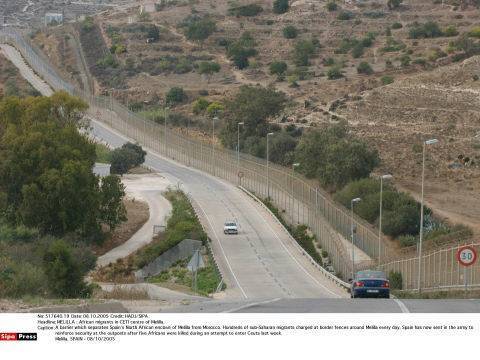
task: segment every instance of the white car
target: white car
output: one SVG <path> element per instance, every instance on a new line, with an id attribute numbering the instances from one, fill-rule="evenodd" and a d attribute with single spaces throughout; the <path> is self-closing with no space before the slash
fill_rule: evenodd
<path id="1" fill-rule="evenodd" d="M 226 221 L 224 225 L 224 234 L 238 234 L 238 229 L 237 225 L 235 221 Z"/>

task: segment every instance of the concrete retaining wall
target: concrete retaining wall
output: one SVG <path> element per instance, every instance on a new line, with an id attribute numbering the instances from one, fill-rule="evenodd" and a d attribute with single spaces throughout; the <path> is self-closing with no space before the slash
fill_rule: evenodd
<path id="1" fill-rule="evenodd" d="M 176 262 L 180 260 L 188 258 L 192 256 L 194 252 L 200 249 L 202 245 L 202 241 L 197 240 L 185 239 L 174 247 L 168 250 L 149 264 L 143 268 L 135 272 L 135 276 L 137 280 L 142 280 L 149 276 L 154 276 L 169 268 Z"/>

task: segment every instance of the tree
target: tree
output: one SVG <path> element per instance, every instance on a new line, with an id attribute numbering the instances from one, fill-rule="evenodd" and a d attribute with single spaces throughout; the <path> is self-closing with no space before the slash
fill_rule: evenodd
<path id="1" fill-rule="evenodd" d="M 227 48 L 227 57 L 230 58 L 239 69 L 243 69 L 249 66 L 249 58 L 256 55 L 256 51 L 254 47 L 255 46 L 255 42 L 252 35 L 248 32 L 244 32 L 240 38 L 236 41 L 229 44 Z"/>
<path id="2" fill-rule="evenodd" d="M 373 69 L 372 68 L 368 62 L 361 62 L 357 67 L 357 71 L 360 75 L 361 74 L 369 75 L 373 73 Z"/>
<path id="3" fill-rule="evenodd" d="M 388 0 L 387 3 L 388 8 L 391 10 L 399 8 L 400 6 L 403 2 L 403 0 Z"/>
<path id="4" fill-rule="evenodd" d="M 379 164 L 379 159 L 377 151 L 368 148 L 367 144 L 348 133 L 345 124 L 338 124 L 322 129 L 318 129 L 310 131 L 303 136 L 295 151 L 295 159 L 301 164 L 299 170 L 308 177 L 318 179 L 322 185 L 335 189 L 343 186 L 350 181 L 360 179 L 369 176 L 370 172 Z"/>
<path id="5" fill-rule="evenodd" d="M 182 87 L 173 87 L 167 92 L 166 97 L 166 103 L 171 105 L 179 103 L 182 103 L 187 97 Z"/>
<path id="6" fill-rule="evenodd" d="M 282 14 L 287 12 L 289 8 L 289 1 L 287 0 L 275 0 L 273 4 L 273 12 L 277 14 Z"/>
<path id="7" fill-rule="evenodd" d="M 70 298 L 85 297 L 89 295 L 89 290 L 83 279 L 83 275 L 79 264 L 72 254 L 72 248 L 63 240 L 54 240 L 45 252 L 43 258 L 43 266 L 47 279 L 49 288 L 53 295 L 63 298 Z"/>
<path id="8" fill-rule="evenodd" d="M 111 232 L 121 223 L 127 220 L 125 207 L 122 201 L 125 195 L 124 186 L 118 176 L 111 175 L 103 178 L 101 182 L 101 187 L 100 214 L 102 222 L 108 225 Z"/>
<path id="9" fill-rule="evenodd" d="M 242 86 L 234 98 L 226 102 L 224 117 L 225 119 L 225 124 L 220 133 L 220 137 L 224 145 L 234 149 L 237 143 L 237 124 L 240 122 L 245 122 L 241 134 L 241 143 L 248 137 L 255 136 L 264 138 L 268 132 L 269 128 L 267 120 L 269 117 L 277 115 L 283 108 L 286 101 L 286 97 L 284 93 L 278 92 L 273 89 L 256 86 Z"/>
<path id="10" fill-rule="evenodd" d="M 144 162 L 146 153 L 139 145 L 134 144 L 130 143 L 126 143 L 120 148 L 113 150 L 111 154 L 111 172 L 114 174 L 122 175 L 128 172 L 132 168 L 140 165 Z"/>
<path id="11" fill-rule="evenodd" d="M 206 75 L 207 77 L 208 82 L 210 81 L 210 77 L 213 73 L 217 73 L 219 72 L 221 68 L 219 64 L 215 62 L 205 61 L 201 61 L 198 68 L 200 74 L 202 75 Z"/>
<path id="12" fill-rule="evenodd" d="M 209 104 L 206 110 L 208 115 L 211 117 L 217 116 L 218 115 L 224 111 L 224 106 L 221 104 L 217 102 L 211 102 L 213 103 Z"/>
<path id="13" fill-rule="evenodd" d="M 286 63 L 282 61 L 275 61 L 270 64 L 270 73 L 273 75 L 277 75 L 277 76 L 280 80 L 284 75 L 287 70 L 288 67 Z"/>
<path id="14" fill-rule="evenodd" d="M 298 29 L 294 26 L 293 25 L 289 25 L 283 28 L 283 36 L 288 39 L 292 39 L 297 37 L 298 33 Z"/>

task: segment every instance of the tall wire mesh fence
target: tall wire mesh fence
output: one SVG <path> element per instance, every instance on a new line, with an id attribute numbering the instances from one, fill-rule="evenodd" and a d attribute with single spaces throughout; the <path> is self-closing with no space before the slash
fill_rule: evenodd
<path id="1" fill-rule="evenodd" d="M 95 96 L 76 88 L 60 77 L 44 56 L 28 39 L 13 29 L 4 29 L 0 34 L 0 40 L 15 46 L 33 69 L 56 90 L 64 90 L 85 100 L 90 106 L 90 112 L 96 119 L 126 136 L 159 154 L 246 188 L 261 198 L 269 197 L 271 201 L 292 224 L 306 224 L 316 237 L 323 250 L 327 251 L 329 258 L 339 277 L 347 279 L 352 272 L 352 263 L 347 244 L 351 239 L 351 229 L 352 225 L 356 228 L 355 245 L 373 260 L 380 258 L 389 262 L 379 267 L 386 271 L 392 270 L 402 273 L 404 289 L 414 289 L 419 285 L 414 281 L 418 276 L 418 257 L 394 261 L 395 256 L 389 247 L 379 241 L 378 233 L 368 224 L 356 216 L 352 217 L 347 209 L 333 202 L 326 193 L 292 170 L 272 163 L 267 164 L 266 160 L 240 153 L 182 135 L 164 125 L 146 119 L 131 111 L 111 97 Z M 454 264 L 453 255 L 457 248 L 453 247 L 423 256 L 422 275 L 422 283 L 424 287 L 448 288 L 462 286 L 464 279 L 458 266 Z M 480 286 L 480 269 L 478 264 L 469 268 L 470 283 Z M 373 266 L 372 262 L 356 265 L 356 269 Z"/>

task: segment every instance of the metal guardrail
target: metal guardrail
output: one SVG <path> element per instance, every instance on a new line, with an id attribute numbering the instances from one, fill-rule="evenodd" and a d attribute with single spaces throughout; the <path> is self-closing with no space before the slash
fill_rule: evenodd
<path id="1" fill-rule="evenodd" d="M 350 284 L 342 280 L 328 271 L 322 266 L 315 261 L 308 252 L 307 252 L 299 245 L 297 241 L 276 215 L 256 196 L 240 185 L 239 188 L 265 209 L 269 212 L 269 213 L 276 221 L 282 228 L 285 233 L 287 233 L 289 238 L 291 242 L 303 256 L 305 256 L 312 265 L 317 269 L 327 278 L 336 284 L 346 289 L 350 289 Z"/>

